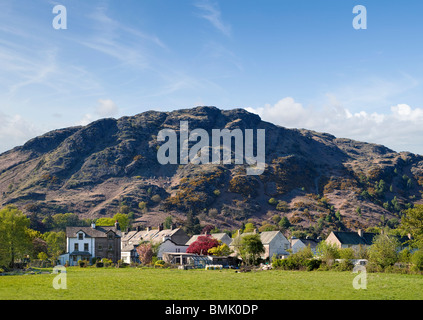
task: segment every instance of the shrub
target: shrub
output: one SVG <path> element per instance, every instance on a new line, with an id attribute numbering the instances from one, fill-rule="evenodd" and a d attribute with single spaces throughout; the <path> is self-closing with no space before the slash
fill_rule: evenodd
<path id="1" fill-rule="evenodd" d="M 343 259 L 339 262 L 337 262 L 333 265 L 333 269 L 337 271 L 352 271 L 354 267 L 354 264 L 348 259 Z"/>
<path id="2" fill-rule="evenodd" d="M 155 262 L 154 267 L 157 268 L 163 268 L 165 264 L 166 263 L 162 260 L 159 260 Z"/>
<path id="3" fill-rule="evenodd" d="M 96 261 L 95 266 L 96 268 L 100 268 L 104 267 L 104 263 L 100 261 Z"/>
<path id="4" fill-rule="evenodd" d="M 421 248 L 413 253 L 411 257 L 411 261 L 413 264 L 415 269 L 416 269 L 419 271 L 423 271 L 423 251 Z"/>
<path id="5" fill-rule="evenodd" d="M 112 265 L 112 260 L 110 259 L 104 258 L 101 260 L 104 266 L 104 267 L 108 267 Z"/>
<path id="6" fill-rule="evenodd" d="M 269 204 L 275 206 L 279 203 L 278 202 L 275 198 L 270 198 L 268 201 Z"/>
<path id="7" fill-rule="evenodd" d="M 78 260 L 78 265 L 82 268 L 87 266 L 87 261 L 83 260 Z"/>

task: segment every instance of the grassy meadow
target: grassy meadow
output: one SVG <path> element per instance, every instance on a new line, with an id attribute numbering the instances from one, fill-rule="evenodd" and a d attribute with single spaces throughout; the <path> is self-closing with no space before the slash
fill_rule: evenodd
<path id="1" fill-rule="evenodd" d="M 352 281 L 357 274 L 349 272 L 316 271 L 310 272 L 273 270 L 244 273 L 237 273 L 233 270 L 188 270 L 166 269 L 132 268 L 89 268 L 69 267 L 67 271 L 67 290 L 57 290 L 53 288 L 53 280 L 56 275 L 50 274 L 0 276 L 0 300 L 7 300 L 38 300 L 69 300 L 77 299 L 116 300 L 231 300 L 324 300 L 328 300 L 419 299 L 423 299 L 423 276 L 382 273 L 367 273 L 367 290 L 357 290 L 353 288 Z"/>

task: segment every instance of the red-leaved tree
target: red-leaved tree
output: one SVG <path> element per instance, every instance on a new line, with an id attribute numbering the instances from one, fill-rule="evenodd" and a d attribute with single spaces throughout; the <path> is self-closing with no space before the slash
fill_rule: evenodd
<path id="1" fill-rule="evenodd" d="M 206 235 L 202 236 L 199 236 L 197 240 L 194 242 L 188 247 L 186 252 L 189 253 L 197 254 L 202 255 L 209 255 L 208 250 L 214 247 L 215 247 L 219 246 L 219 242 L 210 235 Z"/>

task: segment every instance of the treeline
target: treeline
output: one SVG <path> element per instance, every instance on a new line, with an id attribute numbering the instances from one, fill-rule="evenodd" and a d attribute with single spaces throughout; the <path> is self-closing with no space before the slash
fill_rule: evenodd
<path id="1" fill-rule="evenodd" d="M 72 213 L 57 214 L 49 215 L 40 221 L 36 214 L 31 214 L 27 216 L 14 206 L 10 205 L 0 209 L 0 271 L 19 267 L 31 261 L 32 263 L 43 262 L 40 266 L 55 264 L 61 254 L 65 253 L 66 247 L 66 227 L 79 226 L 90 226 L 93 221 L 98 226 L 113 226 L 117 220 L 122 230 L 124 230 L 130 226 L 133 220 L 129 214 L 117 213 L 111 218 L 101 218 L 96 220 L 88 219 L 80 219 L 76 214 Z"/>

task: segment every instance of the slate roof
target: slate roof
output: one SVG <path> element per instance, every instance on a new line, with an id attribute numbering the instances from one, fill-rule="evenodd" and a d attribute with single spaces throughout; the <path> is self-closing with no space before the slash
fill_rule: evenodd
<path id="1" fill-rule="evenodd" d="M 96 226 L 94 230 L 92 227 L 67 227 L 66 230 L 66 236 L 69 238 L 73 238 L 77 237 L 77 233 L 82 230 L 86 235 L 87 237 L 98 238 L 103 238 L 107 237 L 107 232 L 111 231 L 115 233 L 117 237 L 121 237 L 121 231 L 117 229 L 116 228 L 115 226 L 111 227 L 112 226 L 108 227 Z"/>
<path id="2" fill-rule="evenodd" d="M 174 229 L 167 229 L 161 230 L 157 229 L 138 231 L 131 231 L 123 235 L 122 242 L 130 244 L 137 244 L 141 241 L 151 242 L 156 243 L 161 243 L 164 237 L 169 237 L 175 244 L 180 245 L 184 245 L 189 238 L 179 227 Z"/>
<path id="3" fill-rule="evenodd" d="M 306 246 L 310 246 L 311 249 L 313 249 L 317 247 L 317 245 L 322 241 L 320 240 L 314 239 L 300 238 L 298 239 L 293 239 L 292 241 L 292 245 L 295 244 L 296 241 L 300 241 Z"/>
<path id="4" fill-rule="evenodd" d="M 336 232 L 334 231 L 333 233 L 340 242 L 341 244 L 356 245 L 366 245 L 370 246 L 373 242 L 373 238 L 378 234 L 374 233 L 363 233 L 361 238 L 357 232 Z"/>
<path id="5" fill-rule="evenodd" d="M 225 242 L 222 240 L 226 237 L 225 236 L 229 238 L 229 242 L 231 242 L 231 238 L 228 237 L 226 233 L 212 233 L 214 234 L 210 234 L 214 239 L 219 240 L 223 242 Z M 197 241 L 199 236 L 206 236 L 203 234 L 199 235 L 194 235 L 190 238 L 186 244 L 187 245 L 189 245 L 196 241 Z"/>

